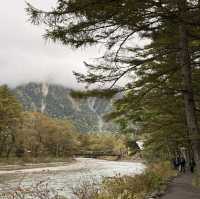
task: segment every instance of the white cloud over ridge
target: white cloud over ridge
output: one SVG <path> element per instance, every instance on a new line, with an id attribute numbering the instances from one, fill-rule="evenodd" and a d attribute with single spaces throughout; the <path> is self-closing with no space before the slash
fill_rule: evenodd
<path id="1" fill-rule="evenodd" d="M 12 87 L 25 83 L 32 82 L 50 81 L 54 83 L 63 85 L 69 87 L 76 87 L 78 86 L 74 77 L 72 71 L 85 72 L 83 61 L 87 61 L 91 62 L 93 58 L 98 57 L 100 50 L 93 48 L 85 50 L 72 50 L 61 45 L 50 42 L 45 42 L 42 37 L 43 32 L 43 28 L 41 27 L 34 26 L 27 22 L 28 18 L 25 12 L 25 0 L 9 0 L 2 2 L 0 9 L 0 45 L 0 84 L 7 84 Z M 29 0 L 30 3 L 40 8 L 47 8 L 55 4 L 56 0 Z"/>

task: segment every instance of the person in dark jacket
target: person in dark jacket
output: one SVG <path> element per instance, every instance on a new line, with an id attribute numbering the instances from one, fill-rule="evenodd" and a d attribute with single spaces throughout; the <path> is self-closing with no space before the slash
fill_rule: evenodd
<path id="1" fill-rule="evenodd" d="M 186 171 L 185 167 L 186 165 L 186 161 L 184 157 L 182 156 L 180 159 L 180 168 L 181 166 L 180 171 L 184 173 Z"/>
<path id="2" fill-rule="evenodd" d="M 179 170 L 180 162 L 180 157 L 178 156 L 174 158 L 173 159 L 173 163 L 174 169 Z"/>
<path id="3" fill-rule="evenodd" d="M 194 173 L 194 169 L 196 165 L 196 164 L 194 160 L 194 159 L 193 157 L 190 161 L 190 165 L 189 163 L 191 173 Z"/>

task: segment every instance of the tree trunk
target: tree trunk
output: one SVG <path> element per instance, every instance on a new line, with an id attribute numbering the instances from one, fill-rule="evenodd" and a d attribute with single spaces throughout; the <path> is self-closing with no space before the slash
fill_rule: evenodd
<path id="1" fill-rule="evenodd" d="M 6 137 L 3 137 L 0 141 L 0 157 L 2 157 L 4 152 L 6 140 Z"/>
<path id="2" fill-rule="evenodd" d="M 180 42 L 180 62 L 182 74 L 183 98 L 184 96 L 185 111 L 188 130 L 190 139 L 191 139 L 192 146 L 194 153 L 194 157 L 196 161 L 196 162 L 200 163 L 200 133 L 198 125 L 197 117 L 196 112 L 194 97 L 192 82 L 192 73 L 191 60 L 189 48 L 189 44 L 187 30 L 187 26 L 182 22 L 181 21 L 179 26 Z M 183 15 L 184 16 L 186 8 L 186 1 L 184 0 L 179 2 L 181 3 L 180 8 Z"/>
<path id="3" fill-rule="evenodd" d="M 59 146 L 60 145 L 56 144 L 56 158 L 60 157 L 59 156 Z"/>
<path id="4" fill-rule="evenodd" d="M 6 154 L 6 159 L 9 159 L 10 155 L 12 151 L 13 146 L 12 148 L 12 146 L 8 146 L 8 148 Z"/>
<path id="5" fill-rule="evenodd" d="M 6 154 L 6 158 L 9 159 L 10 155 L 13 150 L 15 143 L 15 135 L 13 132 L 11 135 L 11 143 L 8 144 L 8 146 Z"/>

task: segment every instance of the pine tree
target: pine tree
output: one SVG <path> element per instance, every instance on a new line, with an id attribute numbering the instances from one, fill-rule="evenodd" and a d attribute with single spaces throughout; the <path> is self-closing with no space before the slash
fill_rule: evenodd
<path id="1" fill-rule="evenodd" d="M 188 131 L 186 126 L 186 122 L 184 114 L 184 108 L 183 99 L 181 93 L 178 89 L 177 80 L 178 74 L 174 74 L 174 78 L 173 80 L 162 83 L 162 86 L 156 86 L 159 85 L 155 83 L 145 85 L 142 89 L 135 92 L 127 92 L 123 99 L 115 100 L 114 107 L 114 111 L 104 117 L 108 120 L 112 119 L 118 123 L 123 124 L 122 127 L 126 134 L 127 133 L 134 132 L 135 128 L 136 139 L 138 136 L 145 141 L 145 148 L 149 155 L 151 160 L 155 160 L 157 158 L 166 159 L 166 158 L 170 159 L 171 158 L 180 151 L 180 148 L 184 147 L 188 149 L 188 152 L 190 152 L 190 139 L 188 136 Z M 134 129 L 129 129 L 129 124 L 135 124 Z M 149 88 L 154 88 L 149 91 L 148 92 Z M 138 84 L 141 82 L 138 80 Z"/>
<path id="2" fill-rule="evenodd" d="M 45 37 L 56 41 L 60 41 L 65 45 L 70 45 L 77 48 L 82 46 L 93 45 L 100 43 L 105 45 L 109 51 L 102 59 L 99 65 L 86 64 L 89 70 L 87 75 L 76 73 L 75 74 L 80 82 L 97 83 L 110 83 L 111 89 L 124 76 L 137 73 L 137 78 L 131 78 L 131 83 L 123 87 L 120 91 L 128 90 L 134 93 L 145 85 L 157 82 L 156 87 L 161 86 L 163 82 L 173 79 L 173 73 L 179 71 L 178 83 L 181 87 L 180 90 L 184 99 L 184 107 L 188 130 L 192 143 L 196 161 L 200 161 L 200 131 L 198 125 L 198 120 L 196 111 L 195 96 L 193 82 L 193 71 L 198 69 L 199 65 L 199 42 L 200 34 L 199 30 L 200 26 L 199 20 L 200 16 L 200 2 L 196 0 L 146 0 L 142 1 L 138 0 L 67 0 L 58 0 L 57 7 L 50 12 L 46 12 L 36 9 L 29 4 L 27 10 L 30 15 L 31 22 L 38 25 L 43 23 L 47 25 L 47 31 Z M 144 46 L 140 46 L 134 45 L 134 38 L 139 36 L 144 42 Z M 135 82 L 138 78 L 142 80 L 140 87 L 135 87 Z M 155 87 L 149 87 L 144 93 L 152 91 Z M 151 77 L 145 77 L 149 72 Z M 156 66 L 156 71 L 153 70 Z"/>

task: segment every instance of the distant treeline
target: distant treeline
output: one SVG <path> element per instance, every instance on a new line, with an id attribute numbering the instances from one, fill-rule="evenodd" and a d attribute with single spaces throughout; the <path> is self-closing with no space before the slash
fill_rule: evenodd
<path id="1" fill-rule="evenodd" d="M 24 158 L 30 158 L 53 157 L 57 158 L 64 157 L 71 157 L 76 154 L 92 153 L 92 152 L 96 153 L 108 152 L 111 154 L 123 154 L 127 151 L 128 141 L 126 137 L 118 134 L 108 133 L 96 133 L 80 134 L 70 121 L 51 118 L 41 113 L 35 112 L 23 112 L 20 104 L 11 93 L 8 87 L 2 86 L 0 89 L 0 158 L 7 158 L 13 157 Z"/>

